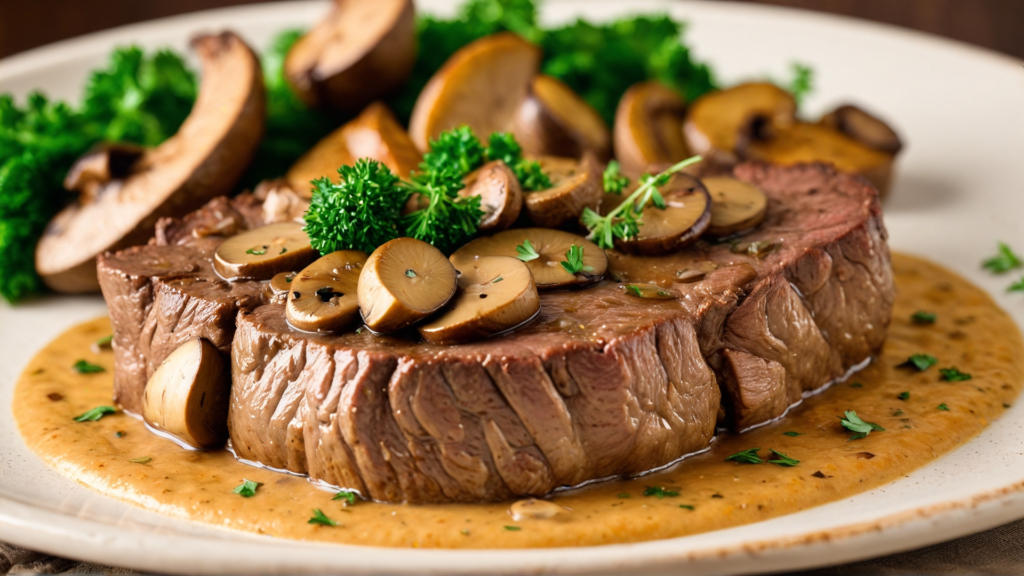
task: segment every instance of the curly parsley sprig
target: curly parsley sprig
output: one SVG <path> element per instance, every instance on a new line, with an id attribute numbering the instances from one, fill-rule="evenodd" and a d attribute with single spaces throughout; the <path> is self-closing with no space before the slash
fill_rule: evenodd
<path id="1" fill-rule="evenodd" d="M 481 200 L 479 196 L 462 197 L 458 193 L 464 186 L 459 168 L 452 164 L 413 176 L 411 182 L 401 182 L 398 187 L 410 194 L 418 194 L 428 203 L 425 207 L 402 217 L 402 224 L 408 236 L 430 243 L 443 252 L 450 253 L 464 243 L 476 233 L 479 222 L 484 213 L 480 206 Z"/>
<path id="2" fill-rule="evenodd" d="M 584 209 L 581 219 L 590 232 L 588 237 L 604 249 L 613 249 L 615 238 L 626 239 L 638 236 L 644 208 L 651 202 L 657 208 L 664 209 L 665 203 L 659 189 L 670 181 L 671 176 L 687 167 L 702 161 L 702 156 L 694 156 L 672 166 L 656 176 L 646 175 L 641 178 L 640 186 L 620 204 L 606 215 L 602 216 L 588 207 Z"/>

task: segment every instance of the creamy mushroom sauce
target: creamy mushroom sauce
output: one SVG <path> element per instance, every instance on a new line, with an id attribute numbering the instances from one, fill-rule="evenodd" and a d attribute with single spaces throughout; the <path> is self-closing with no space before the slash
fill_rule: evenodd
<path id="1" fill-rule="evenodd" d="M 1024 346 L 1017 326 L 987 295 L 953 273 L 909 256 L 893 255 L 898 289 L 893 321 L 886 347 L 872 365 L 793 409 L 785 419 L 741 435 L 721 434 L 708 451 L 656 473 L 634 479 L 607 481 L 553 495 L 549 500 L 566 510 L 557 514 L 511 514 L 510 503 L 471 505 L 398 505 L 363 502 L 347 507 L 303 478 L 249 466 L 235 460 L 228 451 L 192 452 L 149 432 L 142 423 L 119 412 L 95 422 L 75 423 L 72 418 L 92 408 L 111 404 L 113 355 L 109 352 L 92 353 L 89 345 L 111 332 L 108 320 L 98 319 L 71 329 L 36 355 L 17 383 L 13 407 L 25 443 L 57 470 L 104 494 L 172 516 L 223 527 L 294 539 L 395 547 L 500 548 L 597 545 L 675 537 L 754 522 L 797 511 L 862 492 L 895 479 L 968 441 L 1015 401 L 1024 379 Z M 727 455 L 757 446 L 765 458 L 770 448 L 800 461 L 796 467 L 725 462 Z M 853 409 L 864 419 L 887 429 L 853 441 L 836 416 Z M 939 364 L 920 373 L 896 366 L 917 351 L 936 356 Z M 972 381 L 943 382 L 937 369 L 952 366 L 973 375 Z M 106 373 L 78 375 L 70 368 L 79 358 L 102 365 Z M 254 497 L 244 498 L 232 492 L 245 478 L 262 483 Z M 909 317 L 920 309 L 938 314 L 935 325 L 914 325 Z M 315 507 L 340 525 L 334 527 L 308 524 Z M 648 486 L 679 495 L 644 496 Z M 519 504 L 516 511 L 556 508 Z M 908 400 L 898 399 L 902 391 L 911 393 Z"/>

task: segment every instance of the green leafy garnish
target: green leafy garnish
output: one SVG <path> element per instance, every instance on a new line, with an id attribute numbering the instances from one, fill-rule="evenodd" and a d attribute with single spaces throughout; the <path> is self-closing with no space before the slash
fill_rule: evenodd
<path id="1" fill-rule="evenodd" d="M 504 528 L 507 531 L 520 531 L 522 527 L 510 525 L 505 525 Z"/>
<path id="2" fill-rule="evenodd" d="M 134 458 L 127 460 L 131 463 L 141 464 L 145 464 L 153 460 L 148 456 L 143 456 Z"/>
<path id="3" fill-rule="evenodd" d="M 662 487 L 646 487 L 646 488 L 643 494 L 646 497 L 655 497 L 659 499 L 667 497 L 677 497 L 680 492 L 673 490 L 669 490 Z"/>
<path id="4" fill-rule="evenodd" d="M 639 297 L 643 297 L 643 292 L 639 286 L 635 285 L 626 285 L 626 289 L 630 291 L 634 294 Z"/>
<path id="5" fill-rule="evenodd" d="M 602 216 L 588 207 L 583 210 L 582 222 L 590 231 L 589 237 L 602 248 L 612 249 L 616 238 L 627 239 L 636 237 L 639 233 L 643 211 L 649 203 L 659 208 L 664 208 L 664 200 L 657 188 L 668 183 L 672 175 L 691 165 L 701 161 L 701 156 L 694 156 L 676 164 L 656 176 L 648 176 L 642 179 L 641 185 L 620 204 L 606 215 Z"/>
<path id="6" fill-rule="evenodd" d="M 849 439 L 854 440 L 861 439 L 867 436 L 873 431 L 885 431 L 884 428 L 877 424 L 864 421 L 857 415 L 855 411 L 844 411 L 845 416 L 839 416 L 842 426 L 855 433 Z"/>
<path id="7" fill-rule="evenodd" d="M 583 248 L 577 245 L 571 245 L 565 255 L 565 260 L 559 263 L 565 271 L 574 275 L 580 272 L 589 272 L 593 271 L 593 267 L 584 265 L 583 260 Z"/>
<path id="8" fill-rule="evenodd" d="M 489 144 L 486 150 L 486 156 L 489 161 L 501 160 L 508 165 L 518 179 L 523 190 L 528 191 L 544 190 L 553 187 L 552 181 L 543 171 L 539 163 L 535 161 L 530 161 L 523 158 L 521 147 L 511 134 L 498 132 L 490 135 Z"/>
<path id="9" fill-rule="evenodd" d="M 445 168 L 437 169 L 425 174 L 421 173 L 413 176 L 411 182 L 403 182 L 400 187 L 410 193 L 417 194 L 428 203 L 426 207 L 406 215 L 402 220 L 406 235 L 429 243 L 445 253 L 450 253 L 467 241 L 475 234 L 480 220 L 484 213 L 481 207 L 481 198 L 477 196 L 464 197 L 457 194 L 464 186 L 462 176 L 453 165 Z"/>
<path id="10" fill-rule="evenodd" d="M 116 408 L 109 406 L 99 406 L 88 411 L 74 418 L 74 422 L 98 421 L 106 415 L 116 413 Z"/>
<path id="11" fill-rule="evenodd" d="M 797 437 L 801 435 L 803 435 L 803 433 L 801 433 L 793 431 L 788 431 L 783 433 L 783 435 L 790 437 Z"/>
<path id="12" fill-rule="evenodd" d="M 916 324 L 923 325 L 927 325 L 934 324 L 937 319 L 937 314 L 923 311 L 918 311 L 911 315 L 911 321 Z"/>
<path id="13" fill-rule="evenodd" d="M 263 246 L 259 248 L 251 248 L 246 251 L 246 254 L 253 255 L 265 255 L 267 252 L 267 246 Z"/>
<path id="14" fill-rule="evenodd" d="M 982 266 L 992 272 L 998 274 L 1004 273 L 1022 266 L 1022 262 L 1021 257 L 1016 254 L 1008 244 L 999 241 L 997 254 L 983 262 Z"/>
<path id="15" fill-rule="evenodd" d="M 765 462 L 758 454 L 760 447 L 756 447 L 739 452 L 729 456 L 724 460 L 728 461 L 732 461 L 749 464 L 760 464 Z"/>
<path id="16" fill-rule="evenodd" d="M 99 348 L 106 348 L 111 346 L 113 337 L 112 335 L 108 335 L 97 340 L 94 345 Z"/>
<path id="17" fill-rule="evenodd" d="M 813 84 L 814 76 L 813 69 L 806 65 L 799 63 L 793 63 L 791 66 L 793 77 L 786 88 L 792 95 L 798 106 L 802 105 L 805 99 L 813 90 Z"/>
<path id="18" fill-rule="evenodd" d="M 411 269 L 407 269 L 405 272 L 405 275 L 410 278 L 415 278 L 417 275 L 415 271 Z"/>
<path id="19" fill-rule="evenodd" d="M 939 369 L 941 380 L 951 382 L 967 381 L 972 379 L 972 375 L 967 373 L 961 372 L 957 367 L 952 367 L 950 368 L 943 368 Z"/>
<path id="20" fill-rule="evenodd" d="M 917 353 L 912 355 L 903 363 L 898 366 L 904 367 L 914 368 L 920 371 L 924 371 L 937 363 L 937 359 L 933 356 L 927 354 Z"/>
<path id="21" fill-rule="evenodd" d="M 246 479 L 243 479 L 243 483 L 234 488 L 232 492 L 246 498 L 253 497 L 261 483 Z"/>
<path id="22" fill-rule="evenodd" d="M 313 524 L 325 526 L 338 526 L 338 523 L 333 520 L 329 518 L 318 508 L 313 510 L 313 516 L 308 520 L 308 524 Z"/>
<path id="23" fill-rule="evenodd" d="M 398 179 L 386 166 L 373 160 L 361 159 L 352 166 L 341 166 L 338 171 L 341 180 L 336 184 L 326 177 L 313 181 L 313 194 L 309 208 L 305 215 L 306 225 L 304 229 L 309 236 L 311 245 L 322 254 L 348 249 L 370 253 L 382 244 L 400 236 L 399 222 L 401 210 L 408 196 L 407 192 L 399 188 Z"/>
<path id="24" fill-rule="evenodd" d="M 768 462 L 774 464 L 785 467 L 793 467 L 799 464 L 800 461 L 789 457 L 773 449 L 769 449 L 771 453 L 775 455 L 777 458 L 768 460 Z"/>
<path id="25" fill-rule="evenodd" d="M 603 174 L 603 187 L 605 192 L 620 195 L 623 191 L 630 183 L 630 179 L 621 173 L 621 167 L 618 161 L 612 159 L 607 166 Z"/>
<path id="26" fill-rule="evenodd" d="M 1024 276 L 1018 280 L 1010 284 L 1010 285 L 1007 289 L 1008 292 L 1024 292 Z"/>
<path id="27" fill-rule="evenodd" d="M 695 510 L 695 506 L 691 505 L 684 504 L 680 504 L 679 507 L 680 508 L 690 510 Z"/>
<path id="28" fill-rule="evenodd" d="M 937 405 L 937 409 L 941 411 L 948 411 L 951 409 L 944 403 Z"/>
<path id="29" fill-rule="evenodd" d="M 524 262 L 528 262 L 539 258 L 540 256 L 536 251 L 529 239 L 524 239 L 522 244 L 516 246 L 517 258 Z"/>
<path id="30" fill-rule="evenodd" d="M 910 392 L 909 391 L 905 391 L 898 394 L 897 398 L 904 401 L 909 400 L 910 396 Z"/>
<path id="31" fill-rule="evenodd" d="M 77 360 L 71 368 L 78 374 L 88 374 L 105 372 L 105 368 L 102 366 L 90 363 L 83 359 Z"/>
<path id="32" fill-rule="evenodd" d="M 422 164 L 420 168 L 421 172 L 433 172 L 455 167 L 460 177 L 465 175 L 480 167 L 485 162 L 485 150 L 480 141 L 469 126 L 463 125 L 456 128 L 442 132 L 438 135 L 437 139 L 430 141 L 430 150 L 424 155 Z"/>
<path id="33" fill-rule="evenodd" d="M 345 505 L 347 506 L 356 505 L 358 497 L 356 493 L 352 491 L 341 490 L 332 497 L 332 500 L 340 500 L 344 501 Z"/>

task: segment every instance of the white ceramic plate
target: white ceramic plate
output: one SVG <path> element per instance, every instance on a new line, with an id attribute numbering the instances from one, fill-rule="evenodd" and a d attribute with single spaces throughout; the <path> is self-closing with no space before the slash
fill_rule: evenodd
<path id="1" fill-rule="evenodd" d="M 1019 405 L 966 446 L 890 485 L 837 502 L 761 523 L 672 540 L 591 548 L 505 551 L 434 551 L 330 546 L 259 537 L 173 520 L 105 498 L 56 474 L 26 449 L 14 427 L 9 406 L 14 380 L 33 353 L 71 324 L 106 313 L 101 299 L 93 298 L 54 298 L 13 309 L 0 305 L 0 404 L 9 416 L 0 420 L 0 539 L 51 553 L 156 572 L 225 573 L 678 573 L 696 574 L 779 571 L 844 562 L 918 547 L 989 528 L 1024 516 L 1024 405 Z M 543 18 L 552 22 L 580 15 L 597 20 L 627 13 L 666 10 L 691 22 L 689 37 L 700 58 L 708 59 L 726 82 L 765 76 L 786 77 L 791 61 L 814 65 L 817 88 L 807 107 L 812 116 L 841 101 L 852 100 L 882 112 L 898 126 L 909 146 L 901 159 L 895 189 L 885 208 L 892 248 L 936 259 L 985 287 L 1024 326 L 1024 296 L 1004 293 L 1010 279 L 982 275 L 978 262 L 1002 239 L 1024 249 L 1024 174 L 1020 162 L 1024 146 L 1024 68 L 1016 61 L 982 50 L 902 30 L 802 12 L 737 4 L 632 0 L 550 1 Z M 150 47 L 169 45 L 184 51 L 188 37 L 199 31 L 231 27 L 259 47 L 284 26 L 310 25 L 327 9 L 324 3 L 286 3 L 213 11 L 122 28 L 49 46 L 0 62 L 0 91 L 22 95 L 36 87 L 62 98 L 77 98 L 87 70 L 101 64 L 113 45 L 135 42 Z M 419 2 L 424 10 L 450 13 L 450 1 Z"/>

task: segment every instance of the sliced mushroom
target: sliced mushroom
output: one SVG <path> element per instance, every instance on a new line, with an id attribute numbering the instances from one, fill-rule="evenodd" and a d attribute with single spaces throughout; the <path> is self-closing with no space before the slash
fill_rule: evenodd
<path id="1" fill-rule="evenodd" d="M 520 500 L 513 503 L 509 509 L 509 513 L 515 521 L 532 520 L 544 520 L 555 519 L 566 515 L 571 511 L 566 508 L 549 501 L 532 498 Z"/>
<path id="2" fill-rule="evenodd" d="M 282 294 L 290 292 L 292 283 L 297 274 L 294 272 L 282 272 L 277 274 L 270 280 L 269 287 L 273 294 Z"/>
<path id="3" fill-rule="evenodd" d="M 296 329 L 310 332 L 333 333 L 354 325 L 359 318 L 357 287 L 360 274 L 367 257 L 364 252 L 352 250 L 342 250 L 325 255 L 304 269 L 292 280 L 291 291 L 287 297 L 286 314 L 289 324 Z"/>
<path id="4" fill-rule="evenodd" d="M 524 261 L 532 273 L 538 289 L 564 288 L 591 284 L 601 279 L 608 267 L 608 259 L 604 251 L 594 243 L 578 235 L 548 228 L 526 228 L 509 230 L 485 237 L 478 238 L 465 245 L 450 256 L 451 261 L 457 269 L 461 270 L 479 259 L 491 256 L 505 256 L 516 257 Z M 569 272 L 560 264 L 567 259 L 566 254 L 573 245 L 582 249 L 583 270 L 574 274 Z M 528 254 L 532 249 L 532 254 L 521 255 L 517 249 L 520 245 Z"/>
<path id="5" fill-rule="evenodd" d="M 531 81 L 529 91 L 517 110 L 512 126 L 512 132 L 526 154 L 537 156 L 543 155 L 578 158 L 586 151 L 592 152 L 602 161 L 609 160 L 611 151 L 611 136 L 607 125 L 598 112 L 563 82 L 548 75 L 538 75 Z"/>
<path id="6" fill-rule="evenodd" d="M 231 381 L 227 366 L 217 348 L 205 339 L 197 338 L 184 343 L 168 356 L 149 379 L 142 397 L 143 418 L 149 426 L 197 449 L 212 448 L 223 444 L 227 437 L 227 419 Z"/>
<path id="7" fill-rule="evenodd" d="M 646 255 L 660 255 L 672 253 L 684 247 L 699 238 L 709 226 L 711 219 L 711 201 L 707 191 L 701 182 L 694 177 L 678 172 L 660 191 L 665 201 L 666 208 L 660 210 L 652 202 L 644 207 L 638 236 L 627 240 L 615 239 L 616 248 L 626 253 Z M 602 206 L 602 210 L 608 211 L 609 206 Z"/>
<path id="8" fill-rule="evenodd" d="M 685 105 L 681 97 L 673 90 L 656 81 L 649 81 L 634 85 L 623 95 L 617 108 L 614 129 L 614 137 L 616 156 L 622 167 L 622 172 L 634 178 L 650 170 L 653 165 L 671 165 L 692 156 L 683 134 L 683 124 L 685 116 Z"/>
<path id="9" fill-rule="evenodd" d="M 691 104 L 684 125 L 684 132 L 688 146 L 692 152 L 722 163 L 734 163 L 749 142 L 768 139 L 779 129 L 795 124 L 796 103 L 790 93 L 770 83 L 746 83 L 727 89 L 706 94 Z"/>
<path id="10" fill-rule="evenodd" d="M 491 256 L 477 259 L 462 267 L 458 283 L 460 289 L 449 309 L 438 318 L 419 327 L 420 335 L 429 342 L 441 344 L 466 342 L 483 338 L 513 329 L 527 322 L 536 316 L 540 309 L 539 295 L 532 275 L 527 265 L 515 258 L 500 256 Z"/>
<path id="11" fill-rule="evenodd" d="M 106 184 L 113 180 L 123 179 L 130 174 L 131 167 L 143 154 L 145 149 L 135 145 L 124 143 L 118 144 L 105 144 L 97 147 L 77 160 L 68 172 L 63 185 L 68 190 L 80 192 L 80 202 L 85 203 L 93 201 Z"/>
<path id="12" fill-rule="evenodd" d="M 428 150 L 430 140 L 436 138 L 440 132 L 466 124 L 477 134 L 485 137 L 493 132 L 507 130 L 529 88 L 531 79 L 537 74 L 541 58 L 541 49 L 512 33 L 504 32 L 482 38 L 465 46 L 455 53 L 430 80 L 417 99 L 410 122 L 409 131 L 413 141 L 422 152 Z"/>
<path id="13" fill-rule="evenodd" d="M 338 170 L 341 165 L 351 165 L 361 158 L 369 158 L 381 162 L 401 177 L 406 177 L 417 168 L 422 157 L 404 129 L 386 105 L 376 102 L 367 107 L 360 115 L 325 137 L 296 161 L 288 171 L 286 177 L 292 188 L 307 198 L 311 196 L 311 180 L 326 177 L 337 184 L 339 178 Z"/>
<path id="14" fill-rule="evenodd" d="M 316 259 L 317 254 L 310 245 L 310 241 L 301 224 L 296 222 L 281 222 L 256 228 L 231 237 L 220 244 L 215 252 L 214 267 L 218 275 L 227 280 L 269 280 L 279 273 L 303 268 Z"/>
<path id="15" fill-rule="evenodd" d="M 489 233 L 504 230 L 512 226 L 518 219 L 523 206 L 523 194 L 521 186 L 513 171 L 502 161 L 498 160 L 486 164 L 466 178 L 466 187 L 460 191 L 460 196 L 479 196 L 484 214 L 478 226 L 479 233 Z"/>
<path id="16" fill-rule="evenodd" d="M 877 188 L 882 198 L 886 196 L 890 185 L 894 160 L 894 156 L 868 147 L 836 130 L 823 125 L 799 123 L 777 131 L 770 140 L 751 143 L 748 151 L 751 157 L 757 159 L 785 166 L 813 162 L 823 162 L 833 164 L 839 171 L 861 174 Z"/>
<path id="17" fill-rule="evenodd" d="M 402 84 L 410 74 L 416 58 L 415 12 L 412 0 L 335 0 L 331 12 L 309 32 L 294 44 L 285 59 L 285 75 L 301 99 L 311 107 L 328 107 L 347 112 L 356 112 L 370 102 L 387 94 Z"/>
<path id="18" fill-rule="evenodd" d="M 819 123 L 835 129 L 855 140 L 871 148 L 881 152 L 894 155 L 899 153 L 902 148 L 902 143 L 900 138 L 893 128 L 879 118 L 854 105 L 842 105 L 823 117 Z"/>
<path id="19" fill-rule="evenodd" d="M 718 176 L 714 177 L 706 177 L 701 180 L 708 192 L 712 201 L 711 210 L 711 220 L 706 233 L 713 236 L 721 237 L 749 230 L 757 226 L 763 221 L 767 211 L 767 197 L 763 191 L 755 185 L 731 177 Z"/>
<path id="20" fill-rule="evenodd" d="M 548 175 L 553 185 L 550 189 L 526 193 L 524 207 L 527 215 L 535 225 L 550 228 L 557 228 L 576 225 L 585 208 L 597 209 L 603 194 L 602 170 L 594 154 L 586 153 L 580 161 L 565 158 L 543 157 L 538 159 L 544 173 Z"/>
<path id="21" fill-rule="evenodd" d="M 203 79 L 196 104 L 177 134 L 156 148 L 147 150 L 131 167 L 125 177 L 107 182 L 98 188 L 94 198 L 82 200 L 61 211 L 48 227 L 36 248 L 36 268 L 47 285 L 58 292 L 79 293 L 99 290 L 95 260 L 99 253 L 146 243 L 153 234 L 156 221 L 162 217 L 183 217 L 216 197 L 229 194 L 249 163 L 261 139 L 264 123 L 264 89 L 258 59 L 239 37 L 226 33 L 202 36 L 193 41 L 203 66 Z"/>
<path id="22" fill-rule="evenodd" d="M 443 307 L 455 294 L 457 286 L 457 273 L 452 265 L 438 249 L 423 241 L 411 238 L 397 238 L 382 245 L 373 252 L 363 267 L 358 282 L 358 301 L 364 322 L 372 331 L 386 333 L 396 332 L 420 321 Z"/>

